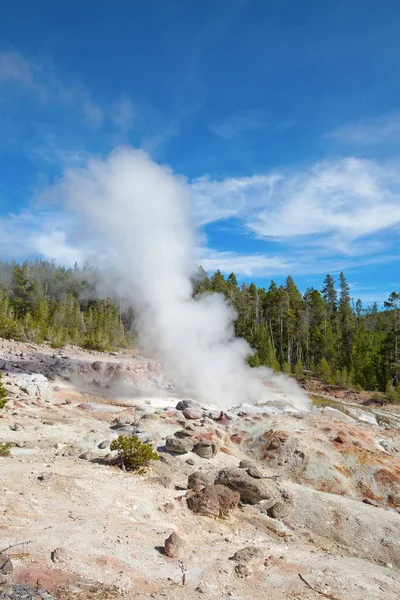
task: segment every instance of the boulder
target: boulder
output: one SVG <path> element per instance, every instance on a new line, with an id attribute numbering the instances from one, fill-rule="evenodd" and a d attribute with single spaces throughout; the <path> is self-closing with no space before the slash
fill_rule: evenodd
<path id="1" fill-rule="evenodd" d="M 275 519 L 279 519 L 286 518 L 290 514 L 291 510 L 291 503 L 280 500 L 267 510 L 268 516 Z"/>
<path id="2" fill-rule="evenodd" d="M 194 446 L 194 441 L 191 437 L 179 438 L 170 436 L 166 438 L 165 446 L 167 451 L 172 453 L 179 454 L 184 454 L 193 450 Z"/>
<path id="3" fill-rule="evenodd" d="M 200 409 L 200 405 L 196 402 L 190 399 L 185 399 L 179 401 L 176 406 L 176 410 L 183 411 L 187 409 L 194 409 L 198 410 Z"/>
<path id="4" fill-rule="evenodd" d="M 195 408 L 187 408 L 183 410 L 183 414 L 186 419 L 191 420 L 195 420 L 199 419 L 203 417 L 203 412 L 201 409 Z"/>
<path id="5" fill-rule="evenodd" d="M 213 485 L 215 477 L 212 473 L 208 473 L 201 471 L 194 471 L 189 477 L 187 486 L 189 489 L 198 490 L 204 487 Z"/>
<path id="6" fill-rule="evenodd" d="M 254 504 L 263 500 L 270 500 L 272 505 L 276 497 L 276 490 L 272 484 L 268 483 L 264 480 L 256 480 L 241 469 L 236 468 L 225 468 L 220 471 L 215 481 L 215 484 L 224 485 L 235 491 L 239 492 L 241 501 Z"/>
<path id="7" fill-rule="evenodd" d="M 183 549 L 184 547 L 183 542 L 176 532 L 174 532 L 165 540 L 164 545 L 165 554 L 171 558 L 181 558 L 183 554 Z"/>
<path id="8" fill-rule="evenodd" d="M 224 486 L 215 485 L 205 487 L 187 499 L 187 505 L 192 511 L 203 516 L 218 517 L 227 515 L 233 509 L 238 505 L 240 498 L 240 494 Z"/>
<path id="9" fill-rule="evenodd" d="M 209 440 L 200 440 L 193 449 L 195 453 L 202 458 L 209 459 L 215 456 L 218 450 L 216 444 L 215 444 Z"/>

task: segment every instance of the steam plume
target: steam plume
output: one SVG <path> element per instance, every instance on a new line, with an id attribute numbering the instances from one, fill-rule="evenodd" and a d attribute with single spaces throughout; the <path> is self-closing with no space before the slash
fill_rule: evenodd
<path id="1" fill-rule="evenodd" d="M 174 378 L 181 391 L 208 404 L 227 406 L 278 399 L 285 393 L 289 402 L 303 408 L 307 406 L 307 399 L 293 382 L 266 369 L 250 369 L 245 360 L 251 349 L 245 340 L 235 338 L 233 327 L 235 312 L 220 294 L 210 294 L 193 300 L 190 278 L 196 268 L 193 252 L 196 244 L 195 229 L 192 225 L 190 188 L 185 179 L 175 176 L 169 168 L 155 164 L 145 152 L 125 148 L 114 151 L 106 160 L 98 159 L 92 160 L 85 169 L 67 171 L 63 179 L 56 188 L 64 203 L 77 214 L 84 233 L 87 256 L 93 261 L 93 251 L 101 263 L 110 263 L 122 282 L 120 292 L 129 297 L 138 315 L 138 327 L 140 342 L 143 348 L 159 359 Z M 264 379 L 270 380 L 270 388 L 263 384 Z"/>

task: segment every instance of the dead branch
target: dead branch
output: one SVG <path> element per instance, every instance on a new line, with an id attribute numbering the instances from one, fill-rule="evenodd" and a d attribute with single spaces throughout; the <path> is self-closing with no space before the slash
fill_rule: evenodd
<path id="1" fill-rule="evenodd" d="M 10 545 L 7 547 L 1 550 L 0 549 L 0 553 L 4 553 L 13 548 L 21 546 L 26 545 L 33 543 L 33 541 L 25 541 L 27 542 L 23 542 L 15 544 Z"/>
<path id="2" fill-rule="evenodd" d="M 340 600 L 340 599 L 330 594 L 325 593 L 312 586 L 300 573 L 298 575 L 301 580 L 306 584 L 308 588 L 317 593 L 329 599 L 330 600 Z"/>

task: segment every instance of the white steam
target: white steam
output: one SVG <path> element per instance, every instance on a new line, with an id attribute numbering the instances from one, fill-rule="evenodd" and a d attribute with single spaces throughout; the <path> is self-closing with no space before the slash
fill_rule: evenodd
<path id="1" fill-rule="evenodd" d="M 56 188 L 64 203 L 78 215 L 80 226 L 84 233 L 83 249 L 92 261 L 94 252 L 104 268 L 106 262 L 118 274 L 122 288 L 118 290 L 131 300 L 137 314 L 140 343 L 144 349 L 160 360 L 176 382 L 181 392 L 209 404 L 225 407 L 246 403 L 256 403 L 285 398 L 287 402 L 300 408 L 307 408 L 308 400 L 294 382 L 267 369 L 251 369 L 245 361 L 251 350 L 245 340 L 235 338 L 233 325 L 236 314 L 221 295 L 212 294 L 193 299 L 190 278 L 196 268 L 193 254 L 196 246 L 195 231 L 191 223 L 191 204 L 190 189 L 185 179 L 175 176 L 170 169 L 154 163 L 145 152 L 129 149 L 115 150 L 106 160 L 92 160 L 85 169 L 69 170 Z"/>

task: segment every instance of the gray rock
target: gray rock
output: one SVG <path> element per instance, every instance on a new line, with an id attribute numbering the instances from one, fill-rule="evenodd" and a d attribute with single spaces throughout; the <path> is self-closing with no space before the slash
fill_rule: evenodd
<path id="1" fill-rule="evenodd" d="M 188 481 L 188 488 L 196 490 L 201 489 L 202 487 L 214 485 L 213 484 L 215 478 L 212 473 L 208 473 L 201 471 L 195 471 L 189 476 Z"/>
<path id="2" fill-rule="evenodd" d="M 203 417 L 203 412 L 201 409 L 193 408 L 187 408 L 183 410 L 183 414 L 186 419 L 191 420 L 195 420 L 199 419 Z"/>
<path id="3" fill-rule="evenodd" d="M 191 430 L 184 429 L 180 430 L 179 430 L 174 433 L 174 436 L 181 439 L 186 438 L 191 438 L 194 434 L 195 433 Z"/>
<path id="4" fill-rule="evenodd" d="M 109 447 L 110 443 L 110 442 L 106 440 L 106 441 L 101 442 L 98 446 L 99 449 L 105 449 Z"/>
<path id="5" fill-rule="evenodd" d="M 290 514 L 292 508 L 290 503 L 280 500 L 267 510 L 267 514 L 271 517 L 276 519 L 280 519 L 285 518 Z"/>
<path id="6" fill-rule="evenodd" d="M 207 459 L 211 459 L 216 455 L 218 450 L 216 444 L 215 444 L 209 440 L 201 440 L 194 446 L 194 452 L 202 458 Z"/>
<path id="7" fill-rule="evenodd" d="M 186 460 L 186 463 L 191 466 L 194 466 L 195 464 L 195 460 L 192 458 L 190 458 Z"/>
<path id="8" fill-rule="evenodd" d="M 193 450 L 194 446 L 194 442 L 191 437 L 179 438 L 175 437 L 167 437 L 165 444 L 166 450 L 173 453 L 178 454 L 184 454 Z"/>
<path id="9" fill-rule="evenodd" d="M 196 402 L 190 399 L 185 399 L 179 401 L 176 406 L 176 410 L 183 411 L 190 408 L 191 409 L 200 409 L 200 405 Z"/>
<path id="10" fill-rule="evenodd" d="M 52 562 L 56 563 L 63 562 L 67 562 L 68 558 L 68 554 L 66 550 L 62 547 L 58 547 L 51 552 L 51 558 Z"/>
<path id="11" fill-rule="evenodd" d="M 267 484 L 265 480 L 256 480 L 241 469 L 229 468 L 225 468 L 220 471 L 215 481 L 216 484 L 225 485 L 231 489 L 240 493 L 240 499 L 244 502 L 254 504 L 263 500 L 270 500 L 272 505 L 276 500 L 276 490 L 270 482 Z"/>
<path id="12" fill-rule="evenodd" d="M 264 475 L 256 466 L 252 465 L 246 469 L 247 474 L 256 479 L 262 479 L 265 477 Z"/>

